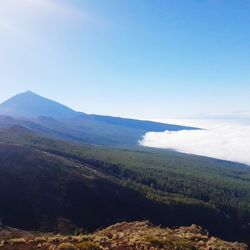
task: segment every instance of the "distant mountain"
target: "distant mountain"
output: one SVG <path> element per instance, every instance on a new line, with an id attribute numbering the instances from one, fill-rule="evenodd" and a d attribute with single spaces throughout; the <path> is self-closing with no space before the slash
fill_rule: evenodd
<path id="1" fill-rule="evenodd" d="M 194 129 L 196 128 L 146 121 L 107 116 L 95 115 L 90 115 L 72 110 L 66 106 L 38 95 L 30 91 L 24 92 L 26 93 L 19 94 L 0 104 L 0 127 L 6 127 L 16 125 L 20 125 L 43 135 L 53 137 L 59 139 L 74 141 L 82 143 L 117 146 L 138 146 L 138 142 L 146 132 L 154 131 L 157 132 L 161 132 L 166 130 L 175 131 L 186 129 Z"/>
<path id="2" fill-rule="evenodd" d="M 44 116 L 58 118 L 72 118 L 77 116 L 77 112 L 63 105 L 56 102 L 40 96 L 31 91 L 28 91 L 23 93 L 16 95 L 6 101 L 0 105 L 0 114 L 5 115 L 17 117 L 33 117 Z"/>

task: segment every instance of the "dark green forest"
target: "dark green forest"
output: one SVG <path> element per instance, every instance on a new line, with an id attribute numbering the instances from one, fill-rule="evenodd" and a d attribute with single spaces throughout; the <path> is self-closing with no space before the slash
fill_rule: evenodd
<path id="1" fill-rule="evenodd" d="M 132 149 L 104 147 L 71 143 L 38 136 L 32 132 L 19 126 L 0 130 L 0 140 L 3 145 L 21 145 L 25 149 L 23 153 L 29 156 L 42 154 L 48 162 L 39 161 L 34 157 L 36 167 L 50 165 L 53 170 L 53 176 L 57 176 L 59 185 L 64 185 L 66 176 L 77 176 L 76 180 L 85 174 L 80 171 L 92 170 L 91 175 L 87 182 L 89 187 L 97 193 L 105 187 L 109 190 L 117 189 L 118 194 L 113 197 L 108 197 L 107 193 L 102 193 L 103 197 L 107 196 L 107 202 L 110 202 L 109 206 L 103 208 L 103 210 L 115 211 L 119 208 L 118 204 L 123 200 L 132 205 L 114 218 L 107 220 L 108 216 L 105 212 L 99 214 L 100 226 L 124 219 L 149 219 L 156 223 L 172 226 L 195 223 L 206 227 L 213 233 L 230 240 L 248 241 L 250 232 L 249 224 L 250 220 L 250 168 L 246 165 L 204 157 L 184 154 L 165 150 L 145 149 L 140 147 Z M 75 198 L 74 202 L 82 207 L 86 206 L 77 199 L 85 199 L 79 193 L 87 191 L 80 185 L 78 190 L 73 183 L 73 187 Z M 97 219 L 92 226 L 87 223 L 77 226 L 85 226 L 91 229 L 98 227 Z M 140 211 L 131 213 L 133 202 Z M 97 182 L 92 182 L 91 178 L 96 181 L 96 178 L 104 184 L 98 187 Z M 31 163 L 32 159 L 27 158 L 23 165 Z M 56 210 L 49 216 L 56 217 Z M 118 203 L 114 204 L 110 201 L 115 199 Z M 16 154 L 12 151 L 12 159 Z M 62 173 L 70 171 L 70 175 Z M 78 220 L 70 218 L 74 223 Z M 4 150 L 1 155 L 7 155 Z M 144 212 L 153 210 L 155 211 L 146 213 Z M 73 213 L 79 215 L 79 211 Z M 58 169 L 55 172 L 55 165 Z M 110 187 L 110 183 L 115 186 Z M 75 171 L 68 170 L 72 168 Z"/>
<path id="2" fill-rule="evenodd" d="M 167 202 L 201 202 L 218 209 L 222 209 L 240 216 L 246 216 L 250 211 L 250 168 L 246 165 L 209 158 L 189 155 L 165 150 L 145 149 L 140 148 L 136 150 L 113 148 L 104 148 L 90 145 L 88 146 L 79 145 L 42 138 L 31 138 L 26 143 L 52 153 L 67 157 L 71 157 L 92 165 L 102 171 L 118 178 L 126 185 L 146 193 L 150 198 L 157 199 Z"/>

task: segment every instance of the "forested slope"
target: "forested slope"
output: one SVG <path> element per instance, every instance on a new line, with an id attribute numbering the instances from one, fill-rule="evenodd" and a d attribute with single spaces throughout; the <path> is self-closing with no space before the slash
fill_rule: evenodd
<path id="1" fill-rule="evenodd" d="M 208 158 L 182 154 L 169 151 L 149 150 L 136 150 L 97 147 L 89 145 L 79 145 L 40 137 L 26 129 L 17 126 L 10 129 L 0 130 L 1 151 L 0 164 L 2 173 L 1 190 L 6 190 L 10 187 L 16 187 L 9 191 L 14 191 L 14 198 L 5 200 L 5 205 L 0 208 L 5 210 L 7 215 L 16 210 L 9 209 L 25 203 L 21 196 L 17 187 L 28 187 L 21 192 L 29 200 L 31 195 L 32 199 L 36 200 L 35 207 L 30 206 L 27 215 L 37 213 L 40 222 L 50 218 L 49 227 L 55 226 L 55 219 L 61 216 L 68 218 L 75 224 L 91 229 L 114 222 L 123 220 L 148 219 L 157 224 L 168 226 L 189 225 L 195 223 L 203 226 L 214 234 L 230 240 L 249 241 L 250 197 L 250 169 L 245 165 Z M 15 223 L 15 217 L 9 216 L 8 222 L 19 227 L 24 222 Z M 53 214 L 48 216 L 47 212 L 49 207 L 54 207 Z M 17 179 L 23 182 L 9 185 L 12 181 Z M 28 227 L 40 227 L 40 225 L 24 225 Z M 60 208 L 59 204 L 66 204 L 66 207 Z M 87 196 L 85 190 L 92 190 Z M 91 174 L 86 178 L 86 171 Z M 82 221 L 78 215 L 83 214 Z M 55 199 L 59 193 L 63 195 Z M 47 203 L 47 207 L 40 210 Z M 15 214 L 16 218 L 21 214 Z M 69 188 L 66 193 L 65 187 Z M 69 184 L 73 180 L 73 184 Z"/>

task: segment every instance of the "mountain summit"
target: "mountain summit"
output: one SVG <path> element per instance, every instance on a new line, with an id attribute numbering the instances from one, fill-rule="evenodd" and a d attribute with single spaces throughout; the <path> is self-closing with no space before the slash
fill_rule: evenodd
<path id="1" fill-rule="evenodd" d="M 6 115 L 16 117 L 33 117 L 44 116 L 58 118 L 71 118 L 76 117 L 78 113 L 68 107 L 43 97 L 29 90 L 23 93 L 17 95 L 0 104 L 0 115 Z"/>

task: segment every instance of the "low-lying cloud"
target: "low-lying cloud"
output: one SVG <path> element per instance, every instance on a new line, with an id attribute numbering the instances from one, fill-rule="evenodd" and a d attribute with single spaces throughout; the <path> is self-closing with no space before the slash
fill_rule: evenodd
<path id="1" fill-rule="evenodd" d="M 250 164 L 250 123 L 238 123 L 230 121 L 222 121 L 214 120 L 200 121 L 196 120 L 192 121 L 183 121 L 181 122 L 177 120 L 175 123 L 183 125 L 189 125 L 201 127 L 204 130 L 184 130 L 180 131 L 150 132 L 146 133 L 144 137 L 140 142 L 141 145 L 149 147 L 172 149 L 180 152 L 206 156 L 226 160 L 234 161 L 243 163 Z"/>

